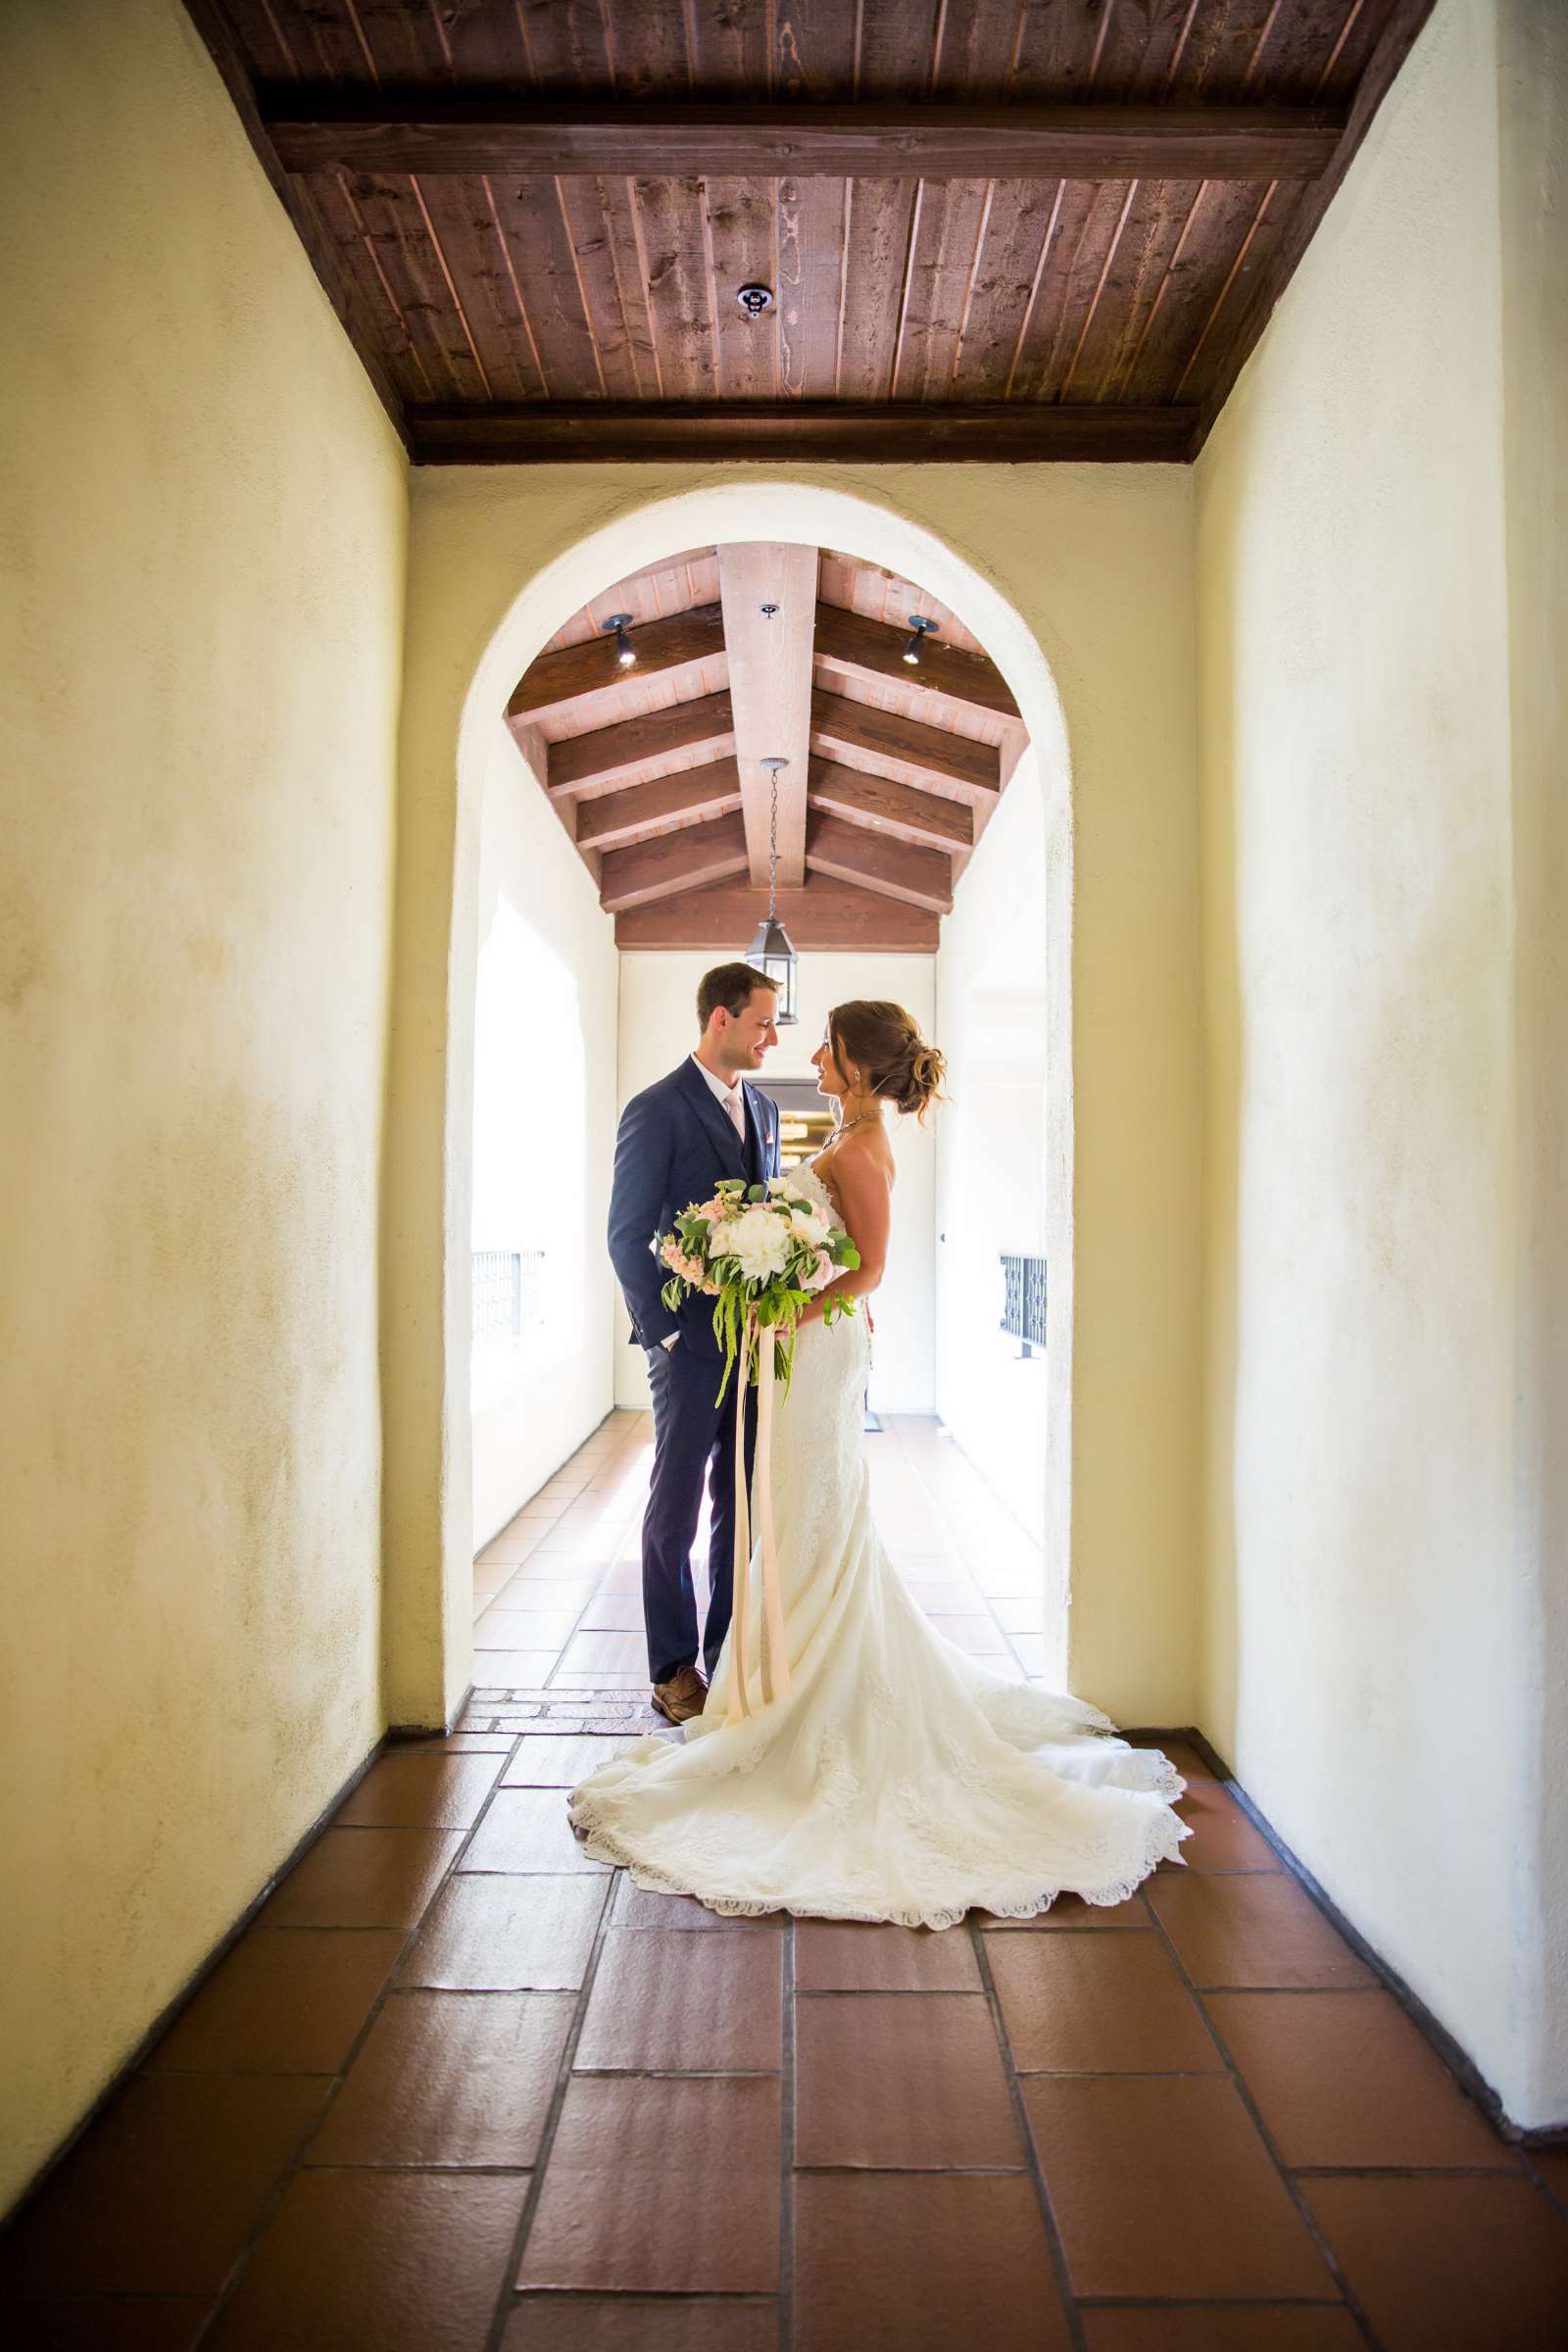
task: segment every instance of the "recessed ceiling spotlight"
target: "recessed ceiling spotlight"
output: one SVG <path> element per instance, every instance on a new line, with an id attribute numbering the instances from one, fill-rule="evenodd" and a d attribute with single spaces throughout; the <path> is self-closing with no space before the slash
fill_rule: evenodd
<path id="1" fill-rule="evenodd" d="M 622 612 L 608 617 L 602 626 L 605 633 L 613 633 L 617 645 L 616 660 L 618 667 L 625 669 L 636 664 L 638 657 L 627 632 L 633 615 Z"/>
<path id="2" fill-rule="evenodd" d="M 909 617 L 911 634 L 903 651 L 903 662 L 911 666 L 920 666 L 922 642 L 926 635 L 936 633 L 939 623 L 933 618 L 912 613 Z"/>
<path id="3" fill-rule="evenodd" d="M 771 288 L 760 283 L 748 283 L 739 289 L 736 296 L 737 304 L 750 318 L 759 318 L 774 308 L 774 298 Z"/>

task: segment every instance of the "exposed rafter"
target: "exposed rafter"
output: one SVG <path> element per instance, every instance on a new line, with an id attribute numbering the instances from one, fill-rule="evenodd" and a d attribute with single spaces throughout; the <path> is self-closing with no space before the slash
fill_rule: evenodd
<path id="1" fill-rule="evenodd" d="M 508 717 L 533 715 L 586 694 L 623 682 L 627 675 L 615 635 L 603 633 L 541 655 L 532 662 L 508 704 Z M 639 680 L 701 662 L 723 650 L 723 623 L 719 606 L 710 604 L 628 628 L 624 635 L 636 659 L 632 666 Z"/>
<path id="2" fill-rule="evenodd" d="M 907 627 L 893 626 L 842 607 L 818 603 L 814 650 L 818 660 L 855 672 L 921 687 L 1004 716 L 1017 717 L 1017 705 L 1001 673 L 986 656 L 943 644 L 939 636 L 927 636 L 919 648 L 918 663 L 911 665 L 906 659 L 911 632 Z"/>
<path id="3" fill-rule="evenodd" d="M 997 746 L 929 725 L 904 715 L 817 689 L 811 696 L 811 740 L 813 750 L 831 754 L 852 765 L 885 763 L 913 769 L 942 785 L 962 785 L 976 792 L 998 793 L 1001 783 L 1001 759 Z"/>
<path id="4" fill-rule="evenodd" d="M 347 98 L 339 88 L 264 84 L 257 101 L 278 158 L 291 172 L 354 172 L 533 176 L 882 177 L 938 181 L 953 178 L 1311 180 L 1328 168 L 1344 127 L 1343 108 L 1168 107 L 1109 104 L 1037 105 L 655 103 L 629 98 L 613 102 L 456 99 L 438 88 Z"/>
<path id="5" fill-rule="evenodd" d="M 550 748 L 548 784 L 552 794 L 606 789 L 653 763 L 702 749 L 713 755 L 734 751 L 733 724 L 729 693 L 716 693 L 555 742 Z"/>
<path id="6" fill-rule="evenodd" d="M 724 759 L 649 782 L 580 800 L 565 800 L 576 810 L 576 838 L 579 848 L 598 847 L 607 850 L 740 810 L 742 804 L 739 770 L 733 759 Z"/>
<path id="7" fill-rule="evenodd" d="M 615 913 L 747 871 L 746 831 L 739 812 L 605 854 L 600 874 L 601 905 Z"/>
<path id="8" fill-rule="evenodd" d="M 922 790 L 888 777 L 814 757 L 808 766 L 808 808 L 820 808 L 867 830 L 909 843 L 955 852 L 971 850 L 975 840 L 974 811 L 970 803 Z"/>
<path id="9" fill-rule="evenodd" d="M 812 812 L 808 821 L 806 856 L 809 870 L 940 913 L 950 910 L 953 904 L 953 861 L 945 852 L 875 834 L 839 816 L 824 812 Z"/>

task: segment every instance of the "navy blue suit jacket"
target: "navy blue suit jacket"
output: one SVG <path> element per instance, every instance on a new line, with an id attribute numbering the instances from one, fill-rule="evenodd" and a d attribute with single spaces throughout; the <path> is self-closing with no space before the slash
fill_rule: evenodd
<path id="1" fill-rule="evenodd" d="M 718 1358 L 710 1299 L 694 1294 L 672 1312 L 660 1295 L 668 1272 L 649 1245 L 672 1229 L 678 1211 L 710 1197 L 721 1178 L 743 1178 L 753 1183 L 780 1173 L 778 1108 L 766 1094 L 741 1081 L 748 1130 L 746 1149 L 690 1055 L 676 1069 L 632 1099 L 622 1114 L 617 1137 L 608 1234 L 610 1254 L 627 1304 L 634 1344 L 657 1348 L 671 1332 L 682 1334 L 682 1347 Z"/>

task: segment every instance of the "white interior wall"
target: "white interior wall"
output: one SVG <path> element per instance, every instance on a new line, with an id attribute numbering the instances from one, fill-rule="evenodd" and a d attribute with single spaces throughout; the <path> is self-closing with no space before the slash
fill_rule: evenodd
<path id="1" fill-rule="evenodd" d="M 613 1393 L 611 1359 L 612 1276 L 604 1245 L 616 1106 L 616 961 L 612 919 L 603 911 L 591 877 L 512 736 L 498 727 L 485 778 L 480 842 L 471 1216 L 474 1250 L 545 1250 L 539 1277 L 543 1329 L 509 1348 L 487 1348 L 474 1358 L 471 1423 L 474 1543 L 481 1546 L 610 1411 Z"/>
<path id="2" fill-rule="evenodd" d="M 875 1324 L 870 1397 L 874 1409 L 890 1412 L 930 1412 L 933 1408 L 933 1231 L 935 1129 L 937 1110 L 923 1130 L 911 1117 L 891 1121 L 897 1166 L 893 1241 L 886 1277 L 873 1301 Z M 618 1105 L 675 1066 L 698 1041 L 694 999 L 702 973 L 723 957 L 714 953 L 626 952 L 620 956 Z M 834 1004 L 860 997 L 901 1002 L 928 1036 L 934 1023 L 934 958 L 922 955 L 803 954 L 799 966 L 798 1022 L 767 1056 L 766 1075 L 781 1079 L 813 1079 L 808 1057 L 823 1037 L 827 1012 Z M 643 1353 L 629 1344 L 629 1326 L 617 1288 L 614 1298 L 614 1380 L 617 1404 L 645 1410 L 649 1400 Z"/>

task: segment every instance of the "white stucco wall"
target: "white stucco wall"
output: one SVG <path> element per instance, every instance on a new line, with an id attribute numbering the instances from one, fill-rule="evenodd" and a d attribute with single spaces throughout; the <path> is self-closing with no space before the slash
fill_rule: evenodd
<path id="1" fill-rule="evenodd" d="M 512 1348 L 488 1348 L 474 1365 L 472 1425 L 473 1539 L 478 1547 L 533 1494 L 612 1407 L 611 1277 L 603 1245 L 615 1116 L 617 970 L 612 919 L 601 908 L 593 880 L 513 737 L 498 726 L 485 777 L 480 840 L 471 1240 L 475 1250 L 544 1251 L 538 1282 L 544 1328 Z"/>
<path id="2" fill-rule="evenodd" d="M 10 2201 L 361 1762 L 379 1732 L 380 1440 L 376 1288 L 406 510 L 403 454 L 176 0 L 31 0 L 0 24 L 0 287 L 9 345 L 0 479 L 0 662 L 7 669 L 0 830 L 0 1231 L 4 1247 L 0 1407 L 6 1456 L 1 1835 L 9 1893 L 0 1984 L 0 2207 Z"/>
<path id="3" fill-rule="evenodd" d="M 1522 2123 L 1568 2114 L 1568 2072 L 1542 1955 L 1568 1942 L 1559 1812 L 1555 1860 L 1543 1849 L 1544 1794 L 1562 1780 L 1562 1701 L 1543 1668 L 1555 1547 L 1559 1580 L 1563 1475 L 1544 1433 L 1562 1398 L 1562 1348 L 1540 1314 L 1548 1251 L 1560 1315 L 1562 1185 L 1562 950 L 1550 948 L 1540 860 L 1519 855 L 1523 808 L 1562 878 L 1561 750 L 1547 754 L 1561 658 L 1562 444 L 1542 387 L 1562 369 L 1562 274 L 1540 217 L 1551 105 L 1524 155 L 1515 99 L 1499 89 L 1499 35 L 1563 14 L 1507 0 L 1442 0 L 1198 465 L 1205 1005 L 1206 1578 L 1200 1720 L 1306 1865 L 1476 2058 Z M 1510 157 L 1538 238 L 1516 286 L 1519 230 L 1499 199 Z M 1556 347 L 1549 357 L 1541 297 L 1554 285 Z M 1518 723 L 1521 696 L 1533 726 L 1527 777 Z"/>
<path id="4" fill-rule="evenodd" d="M 890 1120 L 897 1168 L 892 1244 L 886 1275 L 873 1302 L 875 1329 L 870 1396 L 874 1409 L 890 1412 L 929 1412 L 933 1405 L 933 1210 L 937 1109 L 923 1129 L 913 1118 Z M 935 958 L 924 955 L 803 954 L 798 976 L 798 1024 L 781 1031 L 779 1047 L 767 1055 L 766 1076 L 811 1081 L 810 1054 L 821 1041 L 829 1007 L 856 998 L 887 998 L 904 1004 L 927 1036 L 933 1033 Z M 673 1067 L 696 1041 L 695 997 L 699 978 L 720 956 L 715 954 L 626 952 L 620 956 L 619 1104 Z M 649 1394 L 642 1352 L 628 1345 L 629 1327 L 617 1289 L 614 1301 L 615 1378 L 618 1403 L 645 1408 Z"/>

